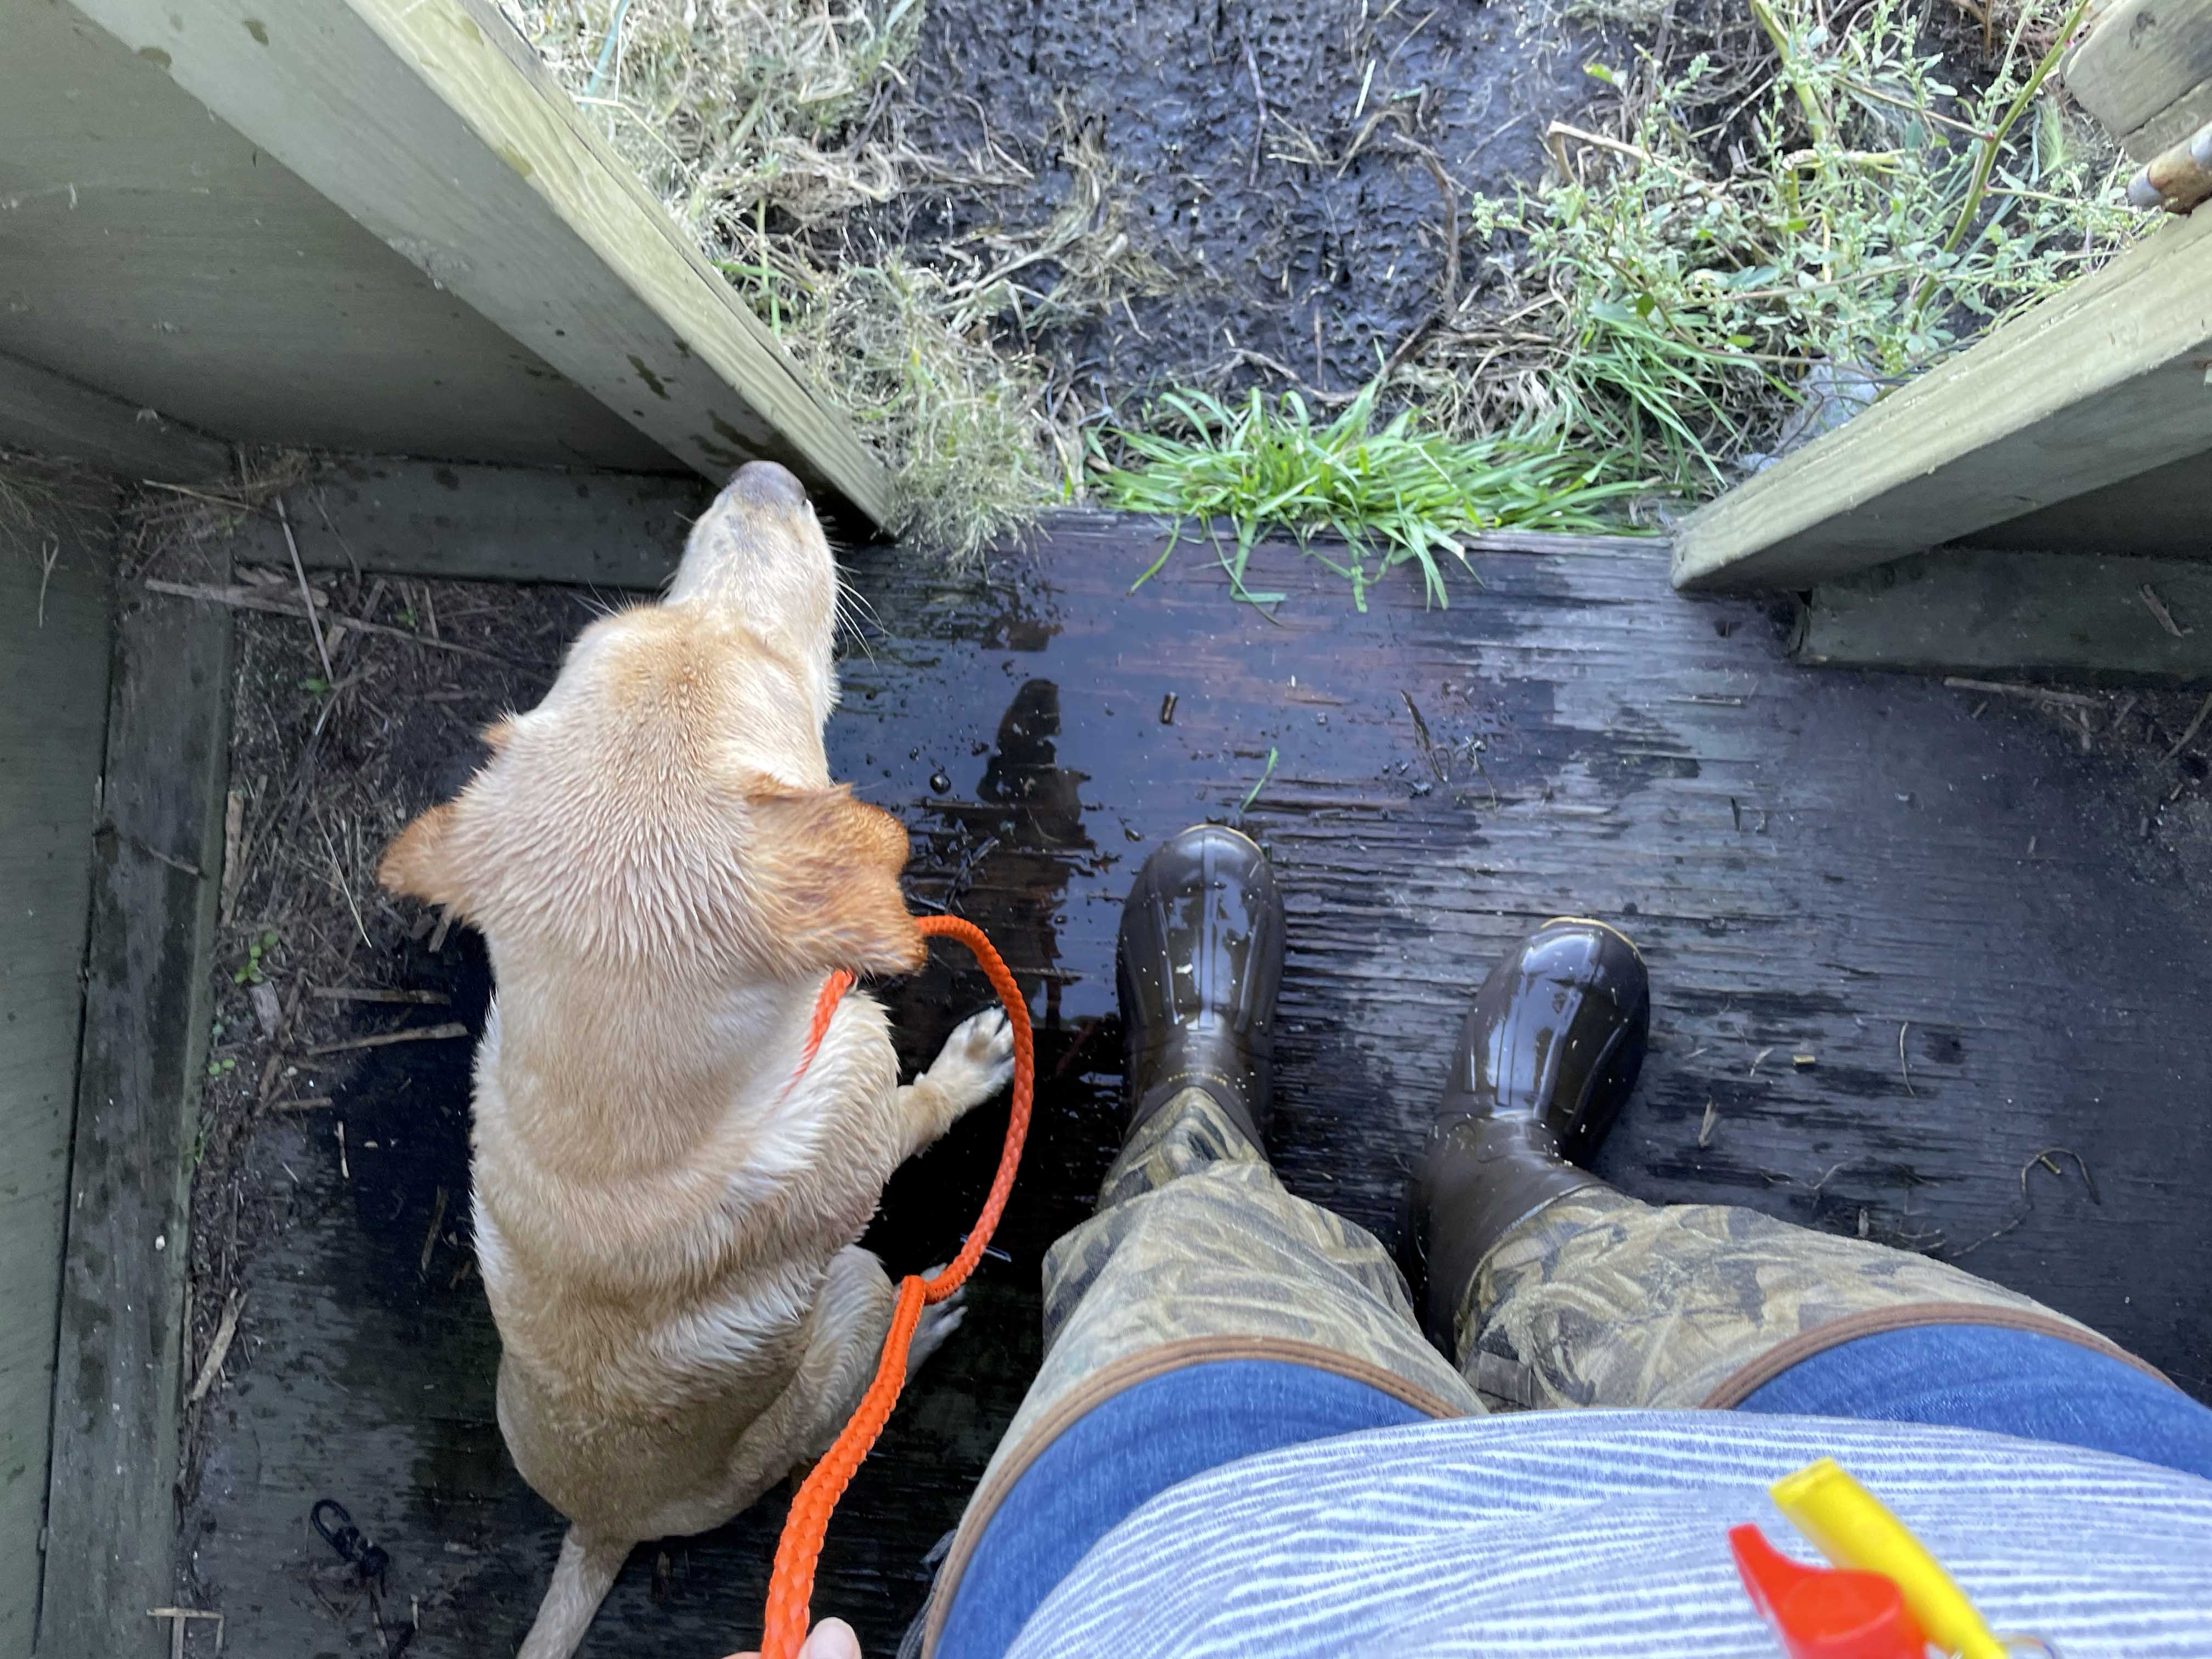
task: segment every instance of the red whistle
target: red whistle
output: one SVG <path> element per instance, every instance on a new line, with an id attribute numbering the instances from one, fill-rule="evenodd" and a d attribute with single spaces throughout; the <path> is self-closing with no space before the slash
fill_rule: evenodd
<path id="1" fill-rule="evenodd" d="M 1790 1659 L 1925 1659 L 1927 1641 L 1893 1580 L 1874 1572 L 1804 1566 L 1774 1549 L 1755 1525 L 1733 1527 L 1728 1536 L 1745 1589 L 1761 1616 L 1775 1626 Z"/>

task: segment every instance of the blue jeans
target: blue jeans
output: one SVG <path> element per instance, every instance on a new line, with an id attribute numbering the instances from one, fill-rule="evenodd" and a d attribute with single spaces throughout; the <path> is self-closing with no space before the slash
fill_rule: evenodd
<path id="1" fill-rule="evenodd" d="M 2145 1373 L 2091 1349 L 2033 1332 L 1960 1324 L 1922 1326 L 1857 1338 L 1803 1360 L 1753 1392 L 1736 1409 L 1762 1413 L 1838 1417 L 1968 1427 L 2103 1451 L 2212 1478 L 2212 1410 Z"/>
<path id="2" fill-rule="evenodd" d="M 1130 1387 L 1080 1418 L 1048 1447 L 993 1514 L 954 1596 L 935 1650 L 939 1659 L 997 1659 L 1059 1580 L 1121 1519 L 1158 1493 L 1208 1468 L 1296 1443 L 1422 1421 L 1422 1414 L 1363 1382 L 1279 1361 L 1237 1360 L 1193 1365 Z M 1754 1391 L 1738 1410 L 1923 1423 L 1972 1428 L 2102 1450 L 2212 1478 L 2212 1410 L 2125 1364 L 2055 1337 L 1990 1327 L 1942 1324 L 1883 1333 L 1845 1342 L 1802 1362 Z"/>

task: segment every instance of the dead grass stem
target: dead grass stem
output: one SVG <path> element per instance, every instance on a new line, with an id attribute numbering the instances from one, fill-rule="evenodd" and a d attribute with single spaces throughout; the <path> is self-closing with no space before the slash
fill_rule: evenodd
<path id="1" fill-rule="evenodd" d="M 1046 375 L 1029 342 L 1133 293 L 1158 293 L 1170 279 L 1133 240 L 1125 200 L 1096 125 L 1063 114 L 1057 141 L 1076 185 L 1046 224 L 1028 230 L 1003 227 L 950 248 L 930 265 L 848 233 L 848 216 L 915 187 L 940 191 L 1027 182 L 1030 167 L 989 131 L 963 155 L 933 153 L 906 134 L 900 71 L 921 23 L 919 0 L 512 0 L 507 12 L 620 152 L 629 158 L 806 374 L 830 391 L 896 470 L 900 531 L 957 559 L 1021 529 L 1075 477 L 1073 434 L 1054 417 Z"/>

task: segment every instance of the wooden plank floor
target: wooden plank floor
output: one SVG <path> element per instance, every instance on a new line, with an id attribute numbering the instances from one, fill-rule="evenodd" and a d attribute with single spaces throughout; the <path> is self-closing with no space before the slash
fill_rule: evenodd
<path id="1" fill-rule="evenodd" d="M 832 768 L 912 827 L 914 897 L 973 916 L 1036 993 L 1043 1082 L 1024 1175 L 957 1340 L 908 1399 L 833 1528 L 817 1597 L 886 1656 L 926 1592 L 928 1548 L 950 1527 L 1036 1360 L 1036 1264 L 1049 1239 L 1085 1215 L 1119 1124 L 1112 952 L 1121 896 L 1147 850 L 1193 819 L 1239 817 L 1276 858 L 1292 910 L 1274 1156 L 1292 1188 L 1395 1238 L 1406 1158 L 1419 1142 L 1468 991 L 1514 939 L 1560 911 L 1606 917 L 1639 939 L 1656 977 L 1653 1059 L 1600 1168 L 1647 1199 L 1747 1203 L 1805 1224 L 1944 1253 L 2106 1329 L 2203 1396 L 2212 1393 L 2212 1311 L 2203 1297 L 2212 1141 L 2199 1031 L 2212 963 L 2212 891 L 2203 842 L 2166 839 L 2126 757 L 2094 753 L 2029 704 L 1911 678 L 1798 670 L 1784 657 L 1787 618 L 1760 602 L 1675 597 L 1656 544 L 1576 544 L 1551 553 L 1485 552 L 1449 611 L 1423 611 L 1412 583 L 1389 585 L 1360 616 L 1332 579 L 1282 551 L 1263 580 L 1294 594 L 1273 621 L 1233 605 L 1205 556 L 1188 552 L 1139 592 L 1126 591 L 1158 544 L 1146 524 L 1069 515 L 982 579 L 950 580 L 882 552 L 848 568 L 879 623 L 848 661 Z M 550 1571 L 557 1522 L 512 1474 L 491 1418 L 495 1340 L 463 1251 L 428 1237 L 436 1196 L 465 1192 L 465 1044 L 371 1050 L 337 1109 L 288 1118 L 257 1149 L 294 1192 L 289 1238 L 259 1255 L 248 1291 L 259 1348 L 224 1395 L 186 1545 L 236 1654 L 377 1654 L 366 1601 L 305 1524 L 315 1499 L 337 1497 L 389 1553 L 385 1641 L 423 1656 L 510 1651 Z M 715 1534 L 640 1555 L 593 1628 L 587 1655 L 718 1656 L 752 1638 L 781 1495 Z M 872 1237 L 896 1272 L 947 1257 L 981 1197 L 1003 1114 L 982 1112 L 898 1177 Z M 911 1061 L 985 995 L 979 978 L 945 963 L 888 993 Z M 469 941 L 394 966 L 397 982 L 447 985 L 471 1022 L 487 994 L 481 952 Z M 2022 1167 L 2057 1146 L 2080 1153 L 2095 1187 L 2034 1167 L 2033 1210 L 2022 1208 Z"/>

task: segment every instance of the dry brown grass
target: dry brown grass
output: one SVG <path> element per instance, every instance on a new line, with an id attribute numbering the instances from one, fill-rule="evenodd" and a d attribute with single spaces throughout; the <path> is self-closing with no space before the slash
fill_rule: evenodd
<path id="1" fill-rule="evenodd" d="M 946 251 L 927 266 L 847 234 L 849 215 L 910 189 L 973 190 L 1027 179 L 1024 163 L 990 140 L 965 155 L 935 155 L 910 141 L 904 129 L 898 72 L 921 21 L 919 0 L 508 0 L 508 14 L 583 106 L 669 205 L 805 372 L 834 394 L 896 471 L 901 531 L 958 559 L 1024 528 L 1042 506 L 1069 493 L 1073 434 L 1054 414 L 1045 373 L 1028 343 L 1039 331 L 1166 279 L 1129 244 L 1126 210 L 1097 135 L 1073 125 L 1062 138 L 1077 187 L 1051 222 L 1033 233 L 1006 231 Z"/>
<path id="2" fill-rule="evenodd" d="M 883 116 L 921 21 L 918 0 L 508 0 L 507 14 L 624 156 L 713 250 L 739 246 L 763 208 L 771 208 L 805 227 L 897 193 L 915 154 Z"/>
<path id="3" fill-rule="evenodd" d="M 897 457 L 897 513 L 905 533 L 956 560 L 970 559 L 988 544 L 1019 535 L 1073 472 L 1073 447 L 1046 413 L 1045 368 L 1031 353 L 994 337 L 981 308 L 939 269 L 909 263 L 896 252 L 812 274 L 781 321 L 780 336 L 801 368 L 832 387 L 859 428 L 884 453 Z"/>
<path id="4" fill-rule="evenodd" d="M 37 457 L 0 452 L 0 559 L 25 561 L 40 570 L 38 604 L 42 622 L 46 584 L 62 555 L 64 536 L 88 544 L 105 535 L 111 515 L 112 491 L 99 476 L 76 466 Z"/>

